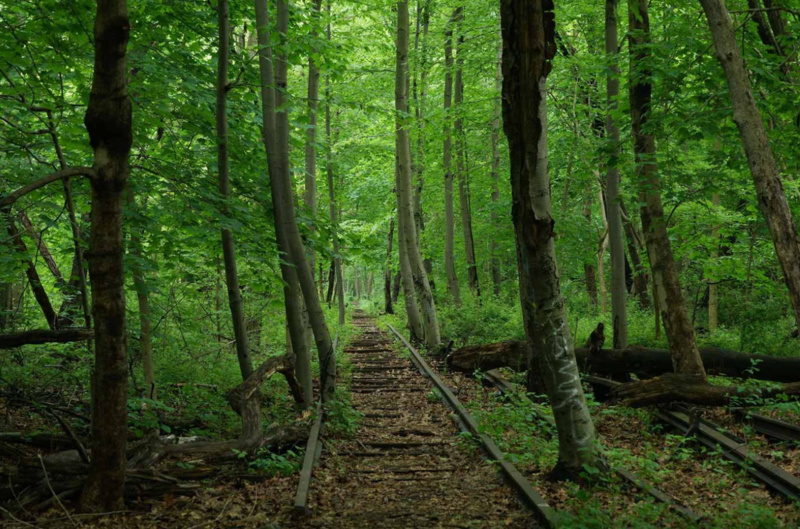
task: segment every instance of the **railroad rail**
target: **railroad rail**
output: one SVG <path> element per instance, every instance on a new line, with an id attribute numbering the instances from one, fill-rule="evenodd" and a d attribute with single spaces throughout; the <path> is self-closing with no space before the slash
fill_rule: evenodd
<path id="1" fill-rule="evenodd" d="M 601 461 L 625 481 L 648 494 L 658 501 L 665 504 L 688 519 L 698 522 L 702 517 L 687 507 L 683 506 L 667 494 L 659 490 L 639 476 L 626 469 L 611 465 L 606 456 L 600 453 Z M 554 419 L 544 412 L 538 404 L 522 393 L 516 385 L 503 379 L 498 371 L 492 370 L 484 373 L 483 377 L 504 395 L 518 395 L 531 405 L 538 418 L 547 424 L 553 431 L 556 427 Z"/>
<path id="2" fill-rule="evenodd" d="M 655 411 L 655 417 L 679 430 L 686 434 L 694 434 L 700 443 L 713 450 L 721 449 L 720 454 L 725 458 L 736 463 L 751 475 L 768 487 L 792 501 L 800 501 L 800 479 L 748 449 L 746 443 L 729 433 L 723 431 L 718 425 L 703 419 L 693 419 L 686 408 L 677 405 L 674 410 L 662 406 Z M 587 377 L 587 381 L 594 387 L 602 387 L 606 391 L 621 383 L 598 377 Z"/>
<path id="3" fill-rule="evenodd" d="M 755 431 L 771 439 L 779 441 L 800 441 L 800 427 L 781 420 L 740 409 L 737 409 L 732 412 L 737 418 L 750 424 Z"/>
<path id="4" fill-rule="evenodd" d="M 479 431 L 479 427 L 477 422 L 466 409 L 448 387 L 435 373 L 416 350 L 393 326 L 389 325 L 390 329 L 410 352 L 412 361 L 423 375 L 432 381 L 438 390 L 441 398 L 457 416 L 461 428 L 479 440 L 488 457 L 498 463 L 504 475 L 508 481 L 516 490 L 520 497 L 532 510 L 540 523 L 547 527 L 553 527 L 555 523 L 555 512 L 514 466 L 506 460 L 505 455 L 489 436 Z"/>
<path id="5" fill-rule="evenodd" d="M 305 452 L 293 508 L 293 516 L 303 516 L 311 514 L 308 504 L 308 496 L 311 484 L 313 470 L 317 463 L 321 454 L 322 448 L 322 443 L 320 438 L 324 421 L 324 416 L 325 410 L 320 399 L 316 407 L 316 416 L 309 435 Z M 335 354 L 338 347 L 339 337 L 337 333 L 333 343 L 333 350 Z"/>
<path id="6" fill-rule="evenodd" d="M 440 402 L 441 390 L 427 378 L 420 376 L 418 363 L 396 351 L 389 333 L 379 330 L 372 319 L 357 311 L 351 321 L 358 332 L 344 350 L 349 359 L 351 407 L 360 415 L 354 434 L 342 439 L 328 439 L 310 485 L 306 509 L 310 511 L 308 527 L 379 528 L 462 526 L 478 525 L 490 528 L 552 527 L 553 513 L 542 519 L 516 499 L 513 489 L 497 477 L 495 466 L 487 464 L 474 450 L 466 449 L 450 410 Z M 542 499 L 538 505 L 548 508 Z"/>

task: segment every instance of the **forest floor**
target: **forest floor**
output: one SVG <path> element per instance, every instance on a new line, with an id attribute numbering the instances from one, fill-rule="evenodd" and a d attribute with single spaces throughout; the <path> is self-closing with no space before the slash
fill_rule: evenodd
<path id="1" fill-rule="evenodd" d="M 679 503 L 703 517 L 696 525 L 640 491 L 626 486 L 618 477 L 596 469 L 587 469 L 583 484 L 548 480 L 548 473 L 557 461 L 557 443 L 551 426 L 535 417 L 542 406 L 534 410 L 528 400 L 520 397 L 508 399 L 500 395 L 497 389 L 477 378 L 449 372 L 443 362 L 431 362 L 441 376 L 478 420 L 483 430 L 494 438 L 512 461 L 560 515 L 564 526 L 574 527 L 637 527 L 798 527 L 800 523 L 800 508 L 768 490 L 739 467 L 703 447 L 691 437 L 680 435 L 652 417 L 649 411 L 597 403 L 587 394 L 592 414 L 600 439 L 612 464 L 634 472 Z M 711 409 L 704 416 L 746 439 L 750 449 L 795 475 L 799 474 L 800 450 L 791 443 L 772 443 L 738 423 L 724 409 Z M 506 370 L 503 375 L 509 379 L 519 375 Z"/>
<path id="2" fill-rule="evenodd" d="M 3 513 L 1 527 L 110 527 L 139 528 L 176 527 L 196 529 L 208 527 L 311 528 L 334 527 L 530 527 L 536 524 L 469 435 L 461 433 L 427 378 L 420 375 L 400 346 L 376 326 L 385 322 L 356 315 L 352 321 L 355 327 L 340 363 L 340 390 L 347 398 L 329 413 L 324 452 L 314 474 L 309 499 L 310 515 L 299 519 L 292 512 L 302 448 L 232 460 L 214 466 L 212 475 L 192 481 L 197 486 L 188 494 L 160 494 L 129 498 L 126 511 L 102 517 L 77 513 L 74 496 L 51 498 L 47 506 L 34 513 L 17 512 L 18 521 Z M 508 399 L 478 377 L 448 372 L 444 364 L 428 358 L 432 366 L 514 464 L 557 512 L 560 528 L 655 527 L 775 528 L 800 526 L 800 508 L 768 490 L 738 466 L 657 421 L 648 410 L 596 403 L 589 392 L 586 397 L 609 461 L 631 471 L 704 518 L 696 524 L 602 469 L 587 468 L 580 483 L 551 481 L 548 474 L 557 460 L 557 441 L 551 426 L 536 416 L 547 404 L 534 405 L 517 394 Z M 16 444 L 0 438 L 0 480 L 20 472 L 19 461 L 72 448 L 55 419 L 40 406 L 15 400 L 11 390 L 0 391 L 0 431 L 43 435 L 37 444 Z M 796 476 L 800 473 L 800 446 L 767 440 L 722 408 L 705 410 L 704 416 L 746 441 L 749 449 Z M 83 439 L 88 437 L 86 395 L 45 389 L 35 398 L 64 412 Z M 186 458 L 155 469 L 175 476 L 206 470 L 204 461 Z M 796 414 L 778 406 L 757 411 L 800 423 Z M 197 403 L 183 409 L 181 418 L 197 418 Z M 346 432 L 341 431 L 342 414 L 348 415 Z M 520 376 L 507 370 L 502 376 L 510 380 Z M 297 412 L 286 415 L 288 421 L 297 420 Z M 13 509 L 13 499 L 0 505 Z M 47 445 L 46 435 L 58 440 Z"/>

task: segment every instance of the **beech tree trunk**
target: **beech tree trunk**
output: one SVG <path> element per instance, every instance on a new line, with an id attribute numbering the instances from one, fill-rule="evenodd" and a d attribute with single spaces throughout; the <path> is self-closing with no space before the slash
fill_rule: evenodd
<path id="1" fill-rule="evenodd" d="M 422 206 L 422 196 L 424 185 L 425 155 L 425 106 L 427 98 L 428 50 L 427 43 L 429 27 L 431 0 L 417 0 L 416 26 L 414 46 L 415 58 L 415 71 L 413 83 L 413 97 L 415 104 L 417 131 L 416 152 L 414 162 L 414 172 L 416 179 L 413 198 L 416 235 L 421 244 L 421 235 L 425 228 Z M 425 271 L 429 271 L 427 265 Z"/>
<path id="2" fill-rule="evenodd" d="M 453 26 L 460 16 L 461 8 L 457 8 L 452 15 L 445 32 L 445 69 L 444 92 L 443 169 L 444 179 L 445 221 L 445 270 L 448 286 L 448 291 L 455 305 L 460 306 L 460 292 L 455 268 L 454 247 L 454 224 L 453 191 L 452 153 L 452 131 L 451 118 L 453 71 L 453 59 L 452 46 Z"/>
<path id="3" fill-rule="evenodd" d="M 605 254 L 608 247 L 608 222 L 606 214 L 606 202 L 602 187 L 598 192 L 602 221 L 602 232 L 598 237 L 597 264 L 597 273 L 598 293 L 600 312 L 605 317 L 607 310 L 607 290 L 605 276 Z"/>
<path id="4" fill-rule="evenodd" d="M 318 47 L 313 47 L 308 59 L 307 113 L 308 119 L 308 127 L 306 131 L 305 154 L 305 180 L 304 201 L 312 219 L 312 232 L 315 228 L 313 222 L 316 222 L 317 212 L 316 152 L 317 132 L 317 115 L 319 92 L 319 81 L 320 73 L 314 59 L 314 54 L 319 52 Z M 322 0 L 313 0 L 311 4 L 312 13 L 311 22 L 311 36 L 312 42 L 317 40 L 317 26 L 319 22 Z M 316 268 L 316 254 L 312 247 L 308 247 L 308 257 L 309 267 L 313 272 Z"/>
<path id="5" fill-rule="evenodd" d="M 127 46 L 130 30 L 126 0 L 97 0 L 94 34 L 95 59 L 91 93 L 84 121 L 94 153 L 93 168 L 97 175 L 92 179 L 91 220 L 89 269 L 92 293 L 92 309 L 95 326 L 95 360 L 92 389 L 92 456 L 89 475 L 81 497 L 81 510 L 96 512 L 120 510 L 123 506 L 126 458 L 127 416 L 127 360 L 123 256 L 124 251 L 122 206 L 130 170 L 129 157 L 132 140 L 131 104 L 127 91 Z"/>
<path id="6" fill-rule="evenodd" d="M 421 311 L 425 343 L 429 350 L 433 350 L 439 346 L 441 341 L 437 314 L 427 274 L 423 264 L 414 228 L 412 193 L 412 173 L 410 140 L 407 125 L 403 116 L 408 113 L 408 61 L 409 29 L 408 0 L 402 0 L 397 3 L 398 14 L 397 33 L 395 98 L 396 122 L 396 170 L 398 213 L 398 239 L 400 246 L 405 248 L 411 271 L 414 285 Z"/>
<path id="7" fill-rule="evenodd" d="M 269 171 L 278 246 L 294 266 L 313 332 L 319 356 L 321 392 L 324 401 L 331 399 L 335 387 L 336 366 L 332 342 L 319 299 L 312 271 L 309 267 L 294 214 L 294 200 L 289 166 L 288 145 L 289 134 L 288 111 L 284 104 L 287 68 L 286 49 L 276 56 L 274 72 L 271 54 L 267 0 L 256 0 L 256 21 L 258 30 L 259 60 L 261 79 L 262 112 L 264 141 Z M 289 8 L 287 0 L 278 0 L 277 32 L 287 35 Z M 295 348 L 303 339 L 292 334 L 292 343 Z"/>
<path id="8" fill-rule="evenodd" d="M 504 47 L 503 66 L 503 106 L 504 128 L 509 144 L 513 205 L 512 214 L 516 237 L 521 301 L 525 331 L 533 353 L 529 359 L 529 372 L 534 372 L 542 379 L 553 409 L 559 440 L 559 469 L 575 474 L 586 464 L 593 464 L 595 457 L 595 431 L 586 404 L 575 359 L 557 267 L 554 242 L 554 221 L 551 215 L 550 183 L 548 173 L 547 140 L 546 81 L 555 51 L 555 20 L 552 0 L 501 0 L 501 18 Z"/>
<path id="9" fill-rule="evenodd" d="M 491 169 L 492 187 L 491 199 L 492 205 L 490 220 L 494 233 L 497 233 L 500 228 L 497 212 L 499 200 L 499 171 L 500 163 L 499 140 L 501 122 L 502 102 L 501 98 L 502 86 L 502 40 L 498 48 L 497 65 L 497 71 L 495 83 L 495 89 L 496 95 L 495 100 L 491 139 L 492 153 L 492 165 Z M 501 294 L 502 281 L 497 237 L 492 237 L 490 245 L 491 250 L 491 273 L 495 297 Z"/>
<path id="10" fill-rule="evenodd" d="M 464 93 L 463 74 L 463 46 L 464 38 L 462 33 L 463 7 L 459 7 L 460 12 L 456 22 L 457 34 L 454 98 L 454 107 L 455 113 L 454 126 L 456 138 L 456 147 L 457 155 L 456 162 L 459 186 L 459 199 L 462 229 L 464 240 L 465 256 L 467 265 L 469 286 L 476 295 L 480 295 L 472 226 L 471 208 L 469 186 L 469 177 L 467 157 L 466 135 L 464 129 L 462 111 Z"/>
<path id="11" fill-rule="evenodd" d="M 618 54 L 617 0 L 606 0 L 605 11 L 605 51 L 611 63 L 607 73 L 607 101 L 606 128 L 607 140 L 610 144 L 606 176 L 606 202 L 608 222 L 608 238 L 610 250 L 611 266 L 612 329 L 614 347 L 621 349 L 627 348 L 627 293 L 625 275 L 625 252 L 622 219 L 620 208 L 620 173 L 619 169 L 620 145 L 620 130 L 613 117 L 619 107 L 618 100 L 619 94 L 620 74 Z"/>
<path id="12" fill-rule="evenodd" d="M 660 193 L 660 182 L 656 160 L 655 139 L 648 121 L 651 104 L 652 86 L 651 73 L 647 65 L 650 59 L 650 30 L 647 4 L 645 0 L 628 0 L 630 33 L 630 90 L 631 112 L 637 178 L 640 192 L 641 214 L 657 299 L 657 306 L 664 324 L 676 373 L 706 376 L 695 340 L 693 327 L 687 313 L 671 248 Z"/>
<path id="13" fill-rule="evenodd" d="M 706 15 L 717 55 L 725 74 L 733 106 L 733 119 L 738 129 L 756 190 L 759 206 L 769 228 L 794 310 L 796 325 L 800 329 L 800 238 L 781 181 L 778 167 L 767 137 L 766 130 L 754 98 L 743 60 L 741 56 L 730 16 L 723 0 L 700 0 Z"/>
<path id="14" fill-rule="evenodd" d="M 331 95 L 330 76 L 326 74 L 326 163 L 330 217 L 333 230 L 332 234 L 334 255 L 333 265 L 335 273 L 336 293 L 338 301 L 338 325 L 345 325 L 345 311 L 344 284 L 342 274 L 342 262 L 340 254 L 340 247 L 338 237 L 338 224 L 333 163 L 330 102 Z M 331 26 L 329 22 L 327 26 L 327 40 L 331 41 Z M 330 20 L 331 5 L 328 0 L 327 7 L 329 21 Z"/>

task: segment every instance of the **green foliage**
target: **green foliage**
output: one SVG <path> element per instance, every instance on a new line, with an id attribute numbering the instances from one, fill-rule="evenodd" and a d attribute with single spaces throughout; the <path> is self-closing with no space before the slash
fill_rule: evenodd
<path id="1" fill-rule="evenodd" d="M 255 456 L 249 459 L 247 462 L 249 468 L 268 477 L 281 476 L 287 476 L 295 473 L 299 471 L 303 460 L 303 450 L 298 451 L 290 450 L 282 454 L 278 454 L 265 449 L 259 449 Z M 233 451 L 239 460 L 245 460 L 249 458 L 247 452 L 234 449 Z"/>

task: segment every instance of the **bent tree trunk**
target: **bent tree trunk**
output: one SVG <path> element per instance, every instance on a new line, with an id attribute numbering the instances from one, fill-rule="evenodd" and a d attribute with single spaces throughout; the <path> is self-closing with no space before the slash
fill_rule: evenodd
<path id="1" fill-rule="evenodd" d="M 130 28 L 126 0 L 98 0 L 94 28 L 95 59 L 91 93 L 84 121 L 94 153 L 94 168 L 96 175 L 92 180 L 90 248 L 89 268 L 92 293 L 92 309 L 95 325 L 95 361 L 92 390 L 92 457 L 89 475 L 81 497 L 81 508 L 86 511 L 113 511 L 122 509 L 125 477 L 127 420 L 127 360 L 123 255 L 124 251 L 122 205 L 129 172 L 129 155 L 132 142 L 131 102 L 128 96 L 126 56 Z"/>
<path id="2" fill-rule="evenodd" d="M 427 274 L 424 267 L 415 233 L 412 196 L 412 174 L 410 138 L 407 124 L 404 117 L 408 112 L 408 63 L 409 29 L 408 0 L 397 2 L 398 16 L 397 29 L 396 72 L 395 95 L 396 125 L 396 176 L 398 219 L 398 243 L 405 252 L 421 311 L 425 343 L 429 350 L 435 349 L 441 342 L 436 308 Z"/>
<path id="3" fill-rule="evenodd" d="M 671 248 L 661 199 L 659 174 L 656 160 L 655 139 L 648 122 L 651 105 L 652 86 L 651 73 L 647 64 L 650 58 L 650 30 L 647 3 L 643 0 L 628 0 L 630 32 L 630 102 L 637 178 L 640 192 L 641 218 L 657 296 L 657 305 L 664 323 L 676 373 L 705 375 L 695 340 L 693 327 L 687 313 Z"/>
<path id="4" fill-rule="evenodd" d="M 550 186 L 547 164 L 546 80 L 555 51 L 555 22 L 552 0 L 501 0 L 501 17 L 504 45 L 503 68 L 503 108 L 504 128 L 509 144 L 513 206 L 512 213 L 516 236 L 521 302 L 526 335 L 534 353 L 529 359 L 530 371 L 541 377 L 552 406 L 559 438 L 559 468 L 574 474 L 585 464 L 592 464 L 595 457 L 595 432 L 584 397 L 570 335 L 557 267 L 554 242 L 554 221 L 551 215 Z"/>
<path id="5" fill-rule="evenodd" d="M 296 222 L 288 155 L 288 111 L 283 104 L 285 99 L 282 91 L 286 86 L 286 76 L 287 62 L 284 49 L 276 58 L 276 67 L 274 71 L 270 43 L 270 35 L 267 4 L 266 0 L 256 0 L 256 18 L 258 33 L 264 143 L 266 151 L 278 245 L 295 269 L 315 339 L 320 363 L 322 398 L 326 401 L 331 398 L 335 386 L 336 367 L 332 341 L 323 314 L 312 272 L 309 267 Z M 288 24 L 288 3 L 284 0 L 278 0 L 277 31 L 286 35 Z M 294 347 L 303 340 L 299 336 L 296 341 L 293 334 L 292 341 Z"/>
<path id="6" fill-rule="evenodd" d="M 48 295 L 41 281 L 33 260 L 26 258 L 26 275 L 35 299 L 39 305 L 50 329 L 54 331 L 57 327 L 58 321 L 57 315 L 51 303 Z M 4 214 L 7 225 L 7 231 L 12 240 L 15 247 L 21 255 L 27 256 L 28 251 L 27 246 L 24 241 L 15 224 L 11 215 L 8 211 L 9 208 L 4 208 Z"/>
<path id="7" fill-rule="evenodd" d="M 769 228 L 794 310 L 796 325 L 800 329 L 800 241 L 795 223 L 782 186 L 778 166 L 768 141 L 765 127 L 754 99 L 743 61 L 738 46 L 731 19 L 723 0 L 700 0 L 706 15 L 717 55 L 725 74 L 733 106 L 733 119 L 739 131 L 758 198 L 759 206 Z"/>

